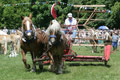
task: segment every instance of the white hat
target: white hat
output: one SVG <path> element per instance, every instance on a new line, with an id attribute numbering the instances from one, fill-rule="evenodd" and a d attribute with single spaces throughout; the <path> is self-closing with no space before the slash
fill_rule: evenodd
<path id="1" fill-rule="evenodd" d="M 68 17 L 72 17 L 72 13 L 68 13 Z"/>

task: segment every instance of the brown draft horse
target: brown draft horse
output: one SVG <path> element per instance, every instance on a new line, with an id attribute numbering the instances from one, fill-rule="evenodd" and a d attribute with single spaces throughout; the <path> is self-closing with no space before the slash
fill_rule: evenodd
<path id="1" fill-rule="evenodd" d="M 64 54 L 64 50 L 68 47 L 67 44 L 67 39 L 63 33 L 61 31 L 61 27 L 59 23 L 55 20 L 52 20 L 52 21 L 46 31 L 46 35 L 47 33 L 49 37 L 48 42 L 51 56 L 50 56 L 52 60 L 51 69 L 55 72 L 59 74 L 63 73 L 62 72 L 63 65 L 63 61 L 62 58 Z"/>
<path id="2" fill-rule="evenodd" d="M 33 72 L 36 72 L 36 63 L 35 59 L 37 59 L 41 57 L 43 53 L 46 49 L 46 44 L 47 46 L 48 39 L 47 35 L 44 35 L 46 34 L 39 29 L 35 29 L 35 28 L 32 22 L 31 17 L 32 19 L 32 14 L 30 14 L 29 17 L 21 17 L 23 18 L 22 23 L 22 30 L 23 36 L 22 34 L 21 43 L 20 41 L 21 45 L 22 54 L 23 62 L 24 64 L 27 69 L 30 69 L 30 65 L 28 63 L 27 65 L 26 58 L 26 53 L 29 52 L 30 52 L 30 53 L 32 57 L 33 66 L 32 69 Z M 38 61 L 39 65 L 40 70 L 41 69 L 43 68 L 42 61 Z"/>

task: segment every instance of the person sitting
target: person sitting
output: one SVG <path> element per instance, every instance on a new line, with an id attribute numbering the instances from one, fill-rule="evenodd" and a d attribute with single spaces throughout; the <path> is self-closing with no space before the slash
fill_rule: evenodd
<path id="1" fill-rule="evenodd" d="M 65 23 L 64 23 L 66 30 L 64 31 L 65 35 L 67 32 L 72 32 L 72 38 L 76 38 L 76 36 L 77 32 L 76 34 L 77 28 L 77 21 L 73 16 L 72 18 L 72 13 L 68 13 L 68 17 L 69 18 L 65 19 Z"/>

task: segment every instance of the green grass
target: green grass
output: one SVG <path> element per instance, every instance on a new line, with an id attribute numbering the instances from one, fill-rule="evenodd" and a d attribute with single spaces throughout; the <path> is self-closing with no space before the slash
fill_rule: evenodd
<path id="1" fill-rule="evenodd" d="M 103 62 L 65 62 L 65 64 L 64 73 L 59 75 L 56 74 L 52 72 L 49 72 L 48 67 L 48 65 L 46 65 L 44 66 L 44 70 L 42 72 L 38 72 L 40 71 L 34 73 L 27 70 L 26 70 L 22 61 L 22 57 L 20 53 L 19 56 L 18 56 L 14 58 L 8 58 L 8 55 L 6 55 L 0 54 L 0 80 L 120 80 L 120 55 L 119 51 L 114 52 L 116 53 L 111 54 L 110 59 L 110 61 L 108 63 L 109 66 L 105 67 Z M 78 50 L 78 47 L 73 47 L 73 51 L 74 49 L 78 54 L 87 55 L 103 55 L 103 53 L 91 53 L 91 48 L 89 47 L 80 47 Z M 32 65 L 31 57 L 28 53 L 27 56 L 27 61 Z M 100 47 L 99 50 L 100 52 Z M 118 49 L 120 49 L 119 47 Z"/>

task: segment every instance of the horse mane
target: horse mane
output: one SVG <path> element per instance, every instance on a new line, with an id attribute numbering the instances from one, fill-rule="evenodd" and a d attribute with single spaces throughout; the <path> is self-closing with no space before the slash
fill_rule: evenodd
<path id="1" fill-rule="evenodd" d="M 61 27 L 59 23 L 55 20 L 52 20 L 52 21 L 46 31 L 47 34 L 50 35 L 50 32 L 53 31 L 56 33 L 62 32 L 61 31 Z"/>

